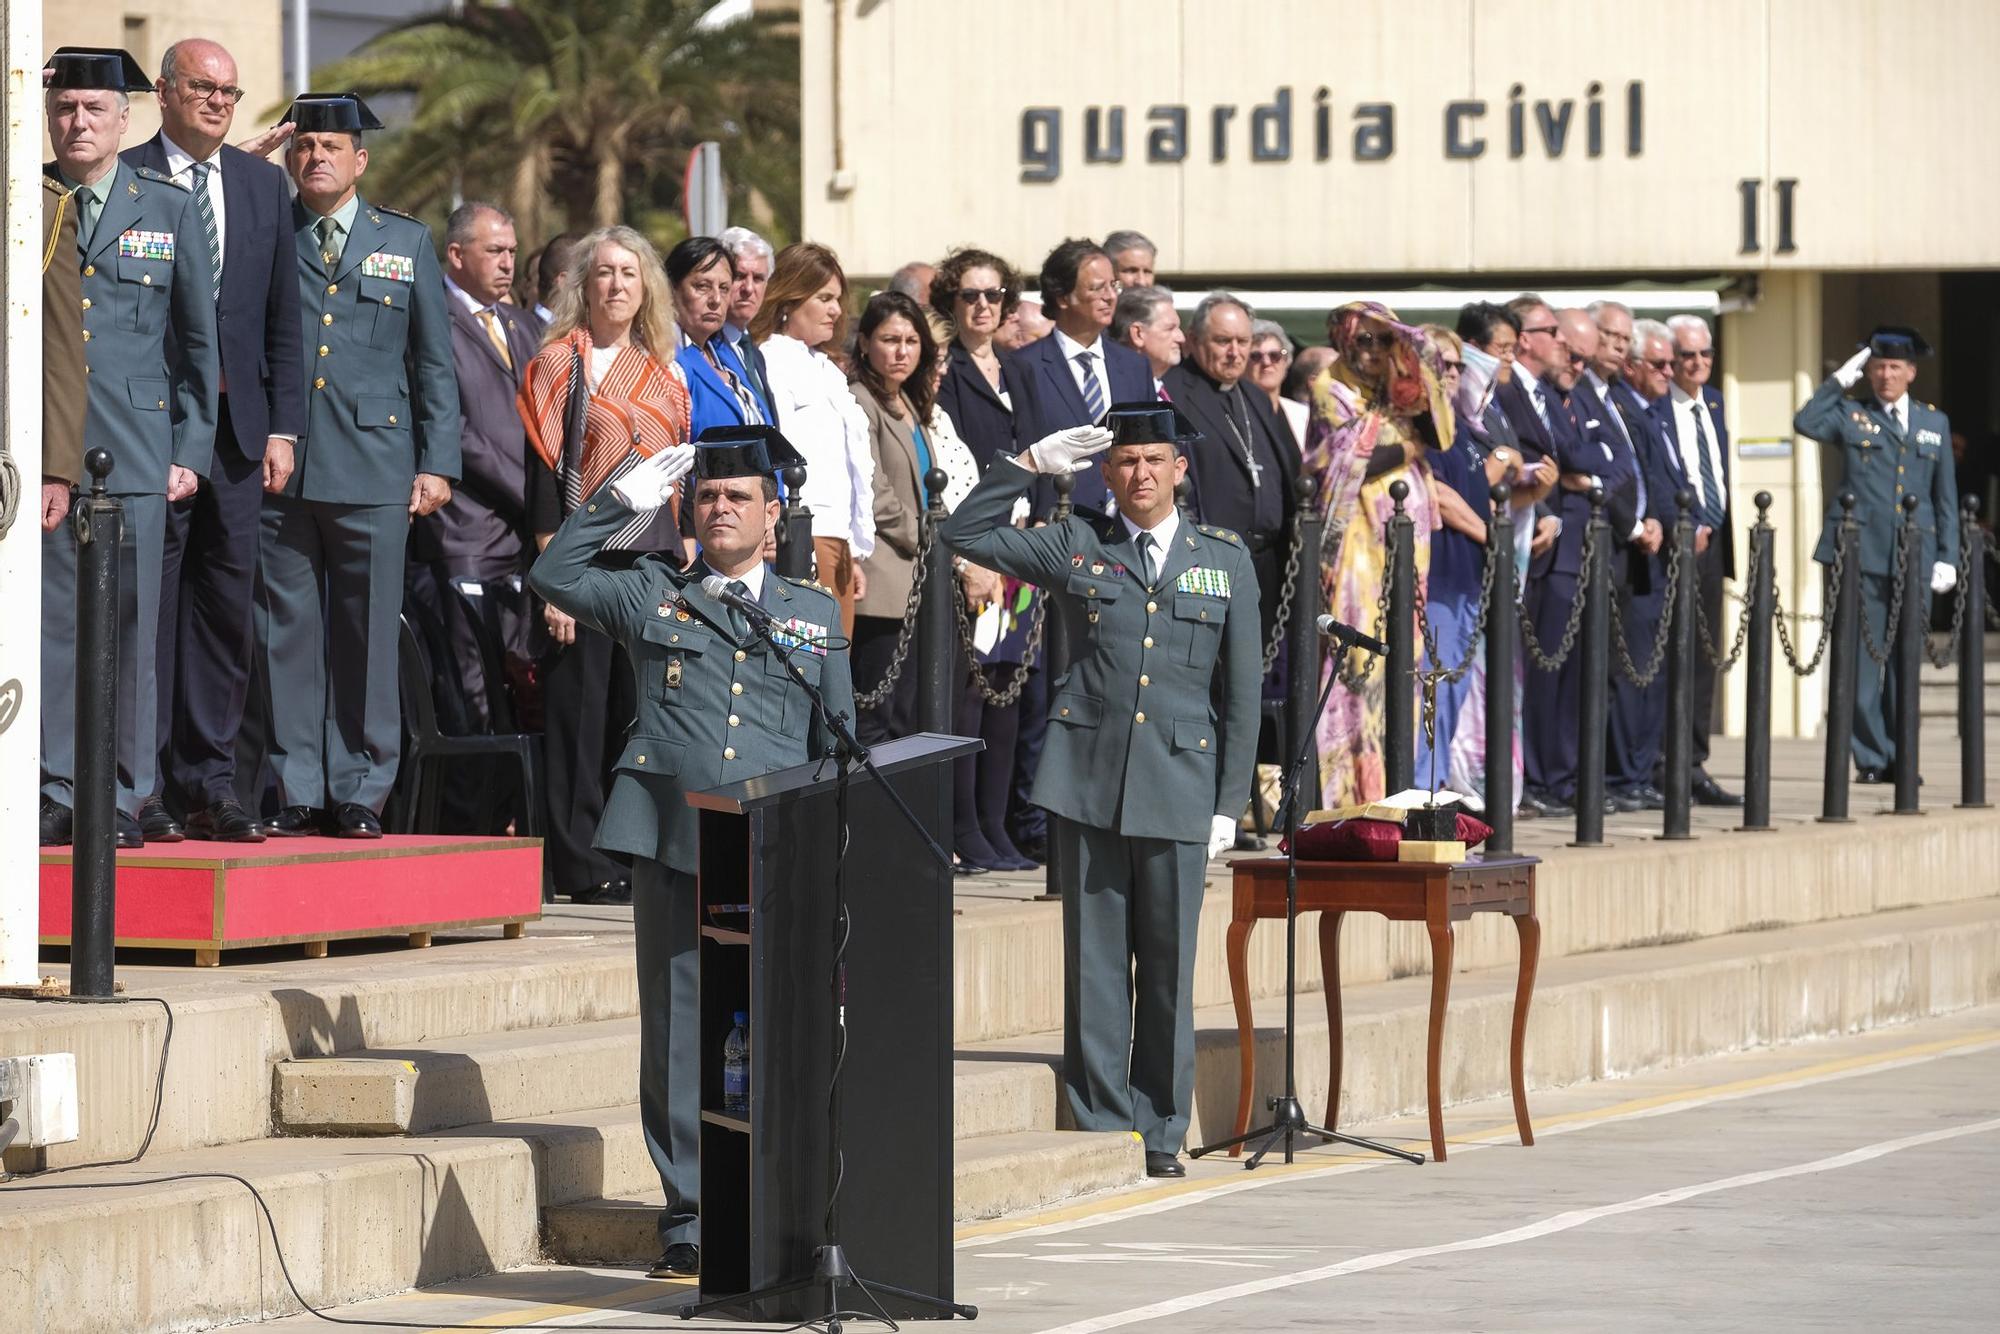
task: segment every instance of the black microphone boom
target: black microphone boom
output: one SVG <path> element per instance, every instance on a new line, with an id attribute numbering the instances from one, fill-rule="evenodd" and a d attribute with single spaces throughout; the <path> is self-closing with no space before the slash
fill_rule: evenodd
<path id="1" fill-rule="evenodd" d="M 1321 614 L 1316 621 L 1317 630 L 1323 636 L 1335 638 L 1348 647 L 1362 649 L 1379 656 L 1386 656 L 1389 650 L 1383 642 L 1339 621 L 1327 614 Z"/>
<path id="2" fill-rule="evenodd" d="M 741 612 L 755 622 L 770 622 L 772 618 L 769 612 L 753 600 L 731 591 L 729 587 L 730 581 L 720 575 L 710 574 L 701 580 L 702 591 L 712 599 Z"/>

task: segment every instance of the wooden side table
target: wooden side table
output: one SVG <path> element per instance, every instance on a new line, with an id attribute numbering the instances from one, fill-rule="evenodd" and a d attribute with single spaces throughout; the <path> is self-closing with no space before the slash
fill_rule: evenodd
<path id="1" fill-rule="evenodd" d="M 1510 1071 L 1514 1109 L 1522 1145 L 1534 1144 L 1525 1094 L 1523 1065 L 1525 1030 L 1539 958 L 1540 928 L 1535 905 L 1535 857 L 1475 857 L 1458 864 L 1300 861 L 1298 865 L 1298 911 L 1321 911 L 1319 937 L 1330 1033 L 1330 1092 L 1324 1124 L 1337 1129 L 1343 1047 L 1338 950 L 1339 929 L 1347 912 L 1374 912 L 1392 920 L 1424 921 L 1433 951 L 1427 1058 L 1428 1108 L 1433 1154 L 1438 1162 L 1447 1159 L 1440 1098 L 1441 1045 L 1452 974 L 1454 922 L 1483 911 L 1511 915 L 1520 937 L 1520 955 L 1510 1048 Z M 1286 908 L 1286 860 L 1280 856 L 1234 861 L 1232 923 L 1227 934 L 1227 960 L 1239 1035 L 1240 1089 L 1234 1135 L 1248 1128 L 1254 1082 L 1254 1038 L 1247 974 L 1248 936 L 1260 918 L 1284 919 Z"/>

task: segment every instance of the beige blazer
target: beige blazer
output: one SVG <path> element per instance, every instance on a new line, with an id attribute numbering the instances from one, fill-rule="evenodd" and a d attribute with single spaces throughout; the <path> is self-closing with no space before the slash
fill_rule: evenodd
<path id="1" fill-rule="evenodd" d="M 904 413 L 900 419 L 889 413 L 866 385 L 856 380 L 851 389 L 868 422 L 873 464 L 873 514 L 877 542 L 873 554 L 861 562 L 866 573 L 867 589 L 856 605 L 858 615 L 903 619 L 915 573 L 914 565 L 919 543 L 919 521 L 924 505 L 917 469 L 917 452 L 913 434 L 914 416 L 907 398 L 900 403 Z"/>

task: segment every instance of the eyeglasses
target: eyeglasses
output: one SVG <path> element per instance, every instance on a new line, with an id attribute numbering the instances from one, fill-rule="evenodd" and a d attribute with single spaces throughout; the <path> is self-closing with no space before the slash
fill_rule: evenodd
<path id="1" fill-rule="evenodd" d="M 1650 359 L 1643 360 L 1643 364 L 1657 372 L 1665 373 L 1671 369 L 1673 361 L 1669 358 L 1656 360 Z"/>
<path id="2" fill-rule="evenodd" d="M 1675 357 L 1682 360 L 1712 360 L 1714 355 L 1712 349 L 1698 349 L 1696 350 L 1676 350 Z"/>
<path id="3" fill-rule="evenodd" d="M 1589 359 L 1577 352 L 1571 351 L 1568 355 L 1568 362 L 1572 365 L 1587 365 Z"/>
<path id="4" fill-rule="evenodd" d="M 207 101 L 218 96 L 223 103 L 233 106 L 240 102 L 246 93 L 243 88 L 232 85 L 219 85 L 209 80 L 191 78 L 183 80 L 183 86 L 194 95 L 197 101 Z"/>
<path id="5" fill-rule="evenodd" d="M 1442 368 L 1444 372 L 1451 373 L 1462 373 L 1463 367 L 1463 361 L 1447 360 L 1442 362 Z"/>
<path id="6" fill-rule="evenodd" d="M 1388 350 L 1393 346 L 1394 340 L 1393 335 L 1364 332 L 1353 335 L 1352 342 L 1355 349 L 1361 351 Z"/>
<path id="7" fill-rule="evenodd" d="M 1558 333 L 1558 326 L 1554 325 L 1538 326 L 1523 329 L 1519 332 L 1521 337 L 1540 334 L 1552 335 Z"/>
<path id="8" fill-rule="evenodd" d="M 1286 351 L 1274 349 L 1268 349 L 1259 351 L 1253 351 L 1248 356 L 1249 363 L 1254 364 L 1275 365 L 1280 364 L 1289 359 L 1289 355 Z"/>
<path id="9" fill-rule="evenodd" d="M 958 289 L 955 295 L 959 302 L 969 305 L 976 304 L 982 300 L 989 304 L 997 306 L 1003 303 L 1005 295 L 1004 289 L 968 289 Z"/>

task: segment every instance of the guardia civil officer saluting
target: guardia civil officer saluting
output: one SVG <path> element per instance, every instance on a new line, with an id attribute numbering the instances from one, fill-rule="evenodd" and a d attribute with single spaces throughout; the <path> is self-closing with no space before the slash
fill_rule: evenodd
<path id="1" fill-rule="evenodd" d="M 1899 572 L 1896 550 L 1904 496 L 1917 496 L 1916 522 L 1931 593 L 1945 594 L 1956 585 L 1959 550 L 1959 514 L 1948 419 L 1942 411 L 1909 395 L 1919 359 L 1932 354 L 1929 343 L 1914 328 L 1878 326 L 1855 355 L 1825 380 L 1795 416 L 1795 430 L 1838 451 L 1844 466 L 1844 482 L 1830 489 L 1826 521 L 1813 559 L 1830 566 L 1842 513 L 1840 492 L 1851 489 L 1856 498 L 1861 609 L 1868 635 L 1878 649 L 1890 645 L 1889 609 Z M 1897 760 L 1888 716 L 1898 681 L 1893 652 L 1885 668 L 1864 651 L 1858 654 L 1852 748 L 1860 783 L 1892 783 Z M 1866 392 L 1852 399 L 1846 395 L 1866 376 Z M 1928 625 L 1927 606 L 1913 611 Z"/>
<path id="2" fill-rule="evenodd" d="M 1082 1129 L 1139 1131 L 1152 1176 L 1184 1176 L 1177 1157 L 1187 1132 L 1194 1077 L 1193 969 L 1207 858 L 1232 845 L 1248 792 L 1258 735 L 1261 670 L 1258 587 L 1248 553 L 1234 532 L 1190 523 L 1176 511 L 1173 490 L 1188 468 L 1179 445 L 1190 433 L 1171 408 L 1151 402 L 1114 405 L 1103 428 L 1081 427 L 1051 434 L 1013 459 L 998 459 L 943 527 L 944 540 L 967 559 L 1045 588 L 1077 647 L 1070 670 L 1051 686 L 1048 734 L 1032 798 L 1053 816 L 1049 849 L 1066 876 L 1064 1082 L 1075 1121 Z M 1062 523 L 1022 530 L 1009 524 L 1014 504 L 1037 475 L 1074 471 L 1099 453 L 1117 518 L 1081 511 Z"/>
<path id="3" fill-rule="evenodd" d="M 447 502 L 460 471 L 460 416 L 446 295 L 429 230 L 422 222 L 367 201 L 357 189 L 369 159 L 361 134 L 383 127 L 360 99 L 348 94 L 305 94 L 295 99 L 285 119 L 295 126 L 285 165 L 298 190 L 293 213 L 304 337 L 306 419 L 288 484 L 264 500 L 255 629 L 267 699 L 254 702 L 266 724 L 281 809 L 265 831 L 280 837 L 326 832 L 352 838 L 380 838 L 379 812 L 396 777 L 402 741 L 397 667 L 407 534 L 411 517 L 430 514 Z"/>
<path id="4" fill-rule="evenodd" d="M 192 494 L 211 460 L 217 397 L 218 361 L 211 252 L 189 192 L 158 172 L 122 163 L 117 152 L 129 118 L 129 93 L 152 90 L 134 58 L 120 49 L 60 47 L 45 66 L 47 123 L 55 157 L 44 173 L 68 191 L 76 216 L 76 250 L 47 262 L 75 265 L 80 272 L 81 338 L 88 383 L 83 448 L 108 450 L 114 464 L 106 489 L 124 502 L 124 526 L 119 555 L 117 773 L 118 844 L 129 848 L 143 844 L 136 813 L 153 789 L 157 772 L 155 652 L 166 504 Z M 40 842 L 69 843 L 73 810 L 77 551 L 72 527 L 62 522 L 43 534 L 42 682 Z"/>
<path id="5" fill-rule="evenodd" d="M 562 524 L 531 570 L 530 584 L 544 600 L 623 645 L 637 678 L 638 717 L 619 761 L 594 845 L 631 858 L 642 1037 L 641 1104 L 647 1144 L 662 1180 L 666 1203 L 658 1224 L 663 1251 L 654 1276 L 699 1272 L 697 1125 L 699 1120 L 697 822 L 683 795 L 830 755 L 833 738 L 814 722 L 812 703 L 743 615 L 703 592 L 702 579 L 718 574 L 769 614 L 795 665 L 823 691 L 830 711 L 854 718 L 853 692 L 846 649 L 828 644 L 841 625 L 837 600 L 819 585 L 779 577 L 761 556 L 778 516 L 776 473 L 803 460 L 773 426 L 750 425 L 710 428 L 695 445 L 669 446 L 603 486 Z M 604 543 L 639 516 L 658 510 L 691 467 L 693 527 L 703 554 L 686 569 L 650 554 L 625 571 L 596 567 L 591 562 Z"/>

